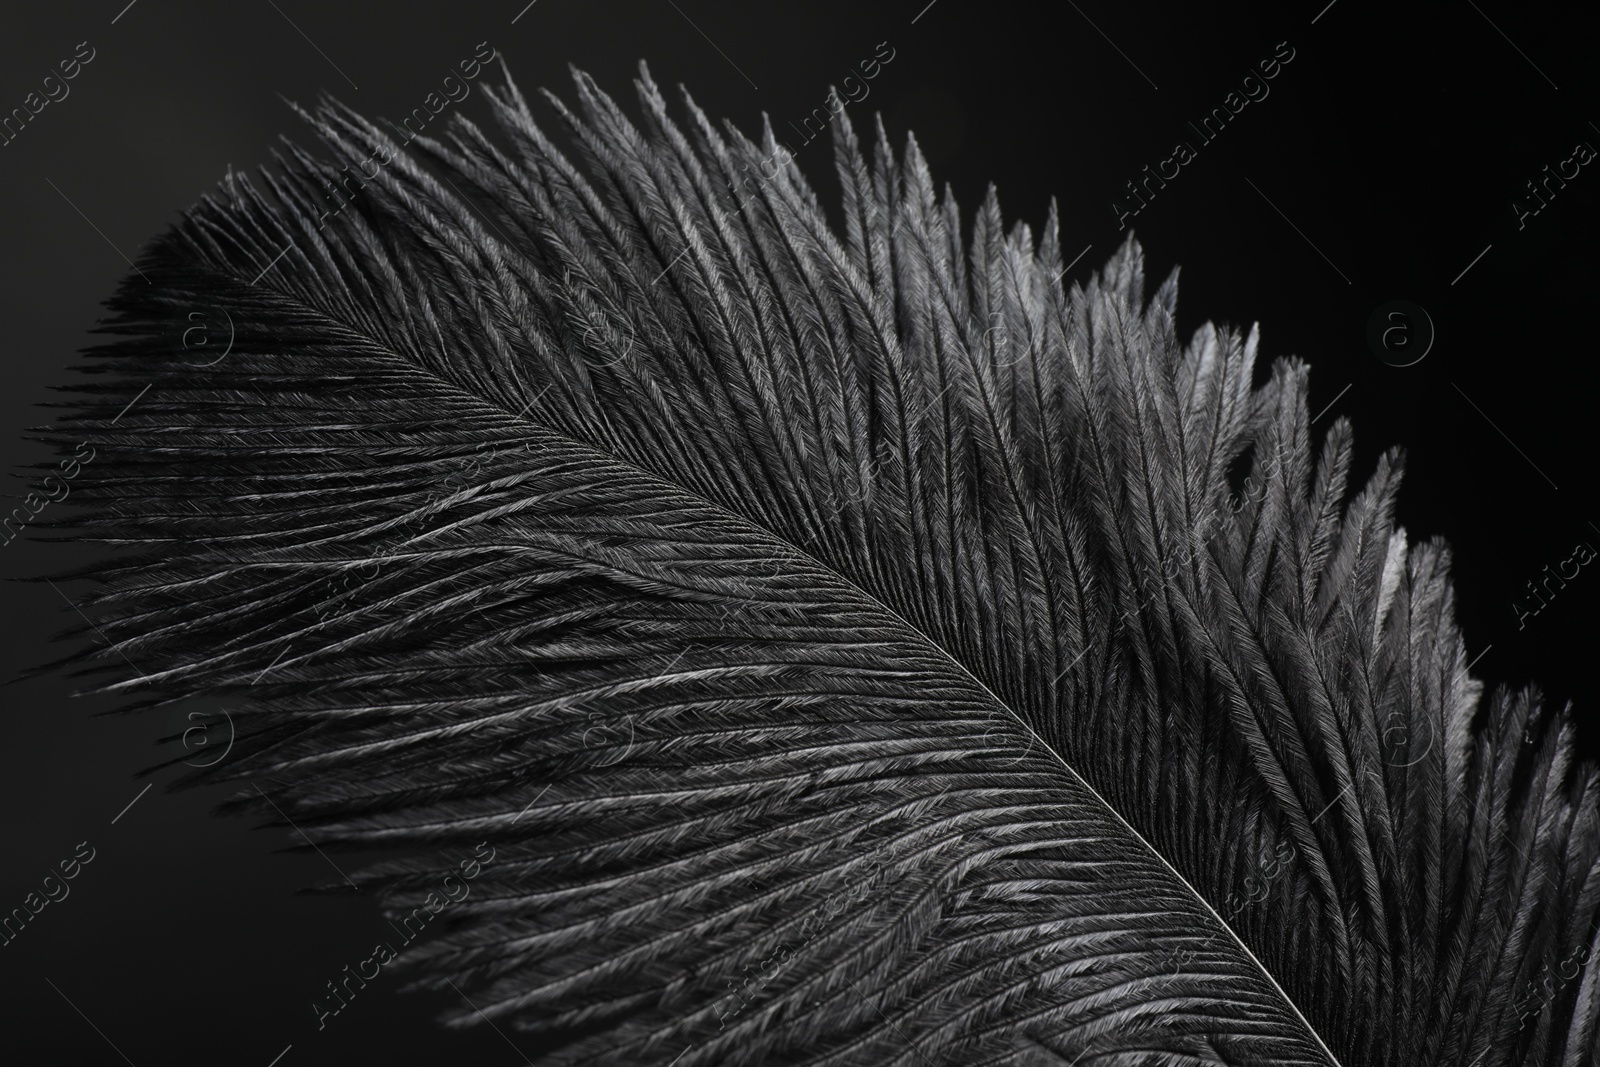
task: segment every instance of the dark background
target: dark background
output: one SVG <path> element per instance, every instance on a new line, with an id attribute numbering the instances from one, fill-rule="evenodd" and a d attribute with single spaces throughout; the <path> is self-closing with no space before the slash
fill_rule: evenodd
<path id="1" fill-rule="evenodd" d="M 486 39 L 525 87 L 568 88 L 567 63 L 580 64 L 632 107 L 629 82 L 641 57 L 664 86 L 686 83 L 707 111 L 753 131 L 766 111 L 782 137 L 884 41 L 894 53 L 853 111 L 859 124 L 880 110 L 897 142 L 915 128 L 938 180 L 951 181 L 968 215 L 992 179 L 1008 216 L 1041 225 L 1050 196 L 1061 205 L 1061 244 L 1081 282 L 1121 241 L 1111 200 L 1184 137 L 1199 153 L 1134 220 L 1155 282 L 1181 263 L 1183 333 L 1209 319 L 1262 324 L 1262 361 L 1293 353 L 1313 365 L 1312 405 L 1354 418 L 1363 477 L 1385 446 L 1404 445 L 1409 467 L 1399 515 L 1413 541 L 1441 535 L 1454 546 L 1459 612 L 1476 675 L 1492 684 L 1538 682 L 1553 701 L 1574 703 L 1589 753 L 1600 747 L 1593 652 L 1600 566 L 1589 565 L 1520 629 L 1511 604 L 1526 582 L 1600 536 L 1593 491 L 1595 242 L 1600 163 L 1591 163 L 1519 231 L 1511 201 L 1582 139 L 1600 149 L 1592 24 L 1555 7 L 1537 14 L 1503 0 L 1401 9 L 1367 0 L 1136 7 L 1093 0 L 1058 7 L 1001 0 L 896 0 L 892 3 L 539 0 L 517 18 L 525 1 L 342 4 L 102 0 L 8 5 L 0 21 L 0 113 L 10 111 L 85 39 L 96 56 L 0 155 L 7 385 L 0 402 L 15 464 L 49 458 L 23 435 L 50 415 L 36 406 L 62 383 L 129 258 L 231 167 L 255 169 L 281 133 L 310 141 L 279 96 L 307 102 L 327 88 L 369 115 L 404 115 Z M 169 769 L 145 795 L 135 774 L 172 752 L 163 715 L 93 719 L 117 701 L 70 695 L 75 682 L 59 673 L 6 686 L 0 781 L 4 834 L 0 911 L 9 911 L 85 839 L 97 856 L 0 956 L 6 1054 L 70 1063 L 309 1065 L 376 1061 L 517 1064 L 534 1042 L 485 1027 L 452 1035 L 432 1021 L 444 999 L 400 992 L 385 973 L 319 1032 L 308 1003 L 387 931 L 370 901 L 295 894 L 337 876 L 318 854 L 278 855 L 289 835 L 209 815 L 221 790 L 168 793 Z M 75 587 L 15 582 L 6 585 L 5 678 L 60 654 L 49 638 L 77 619 L 65 599 Z M 1395 298 L 1426 307 L 1438 336 L 1422 362 L 1399 368 L 1379 360 L 1364 338 L 1372 310 Z M 1211 145 L 1188 129 L 1284 40 L 1295 56 Z M 0 549 L 0 574 L 13 579 L 57 574 L 90 552 L 21 538 Z M 831 150 L 825 138 L 796 149 L 799 164 L 832 195 Z M 16 497 L 40 476 L 17 467 Z M 483 118 L 476 95 L 460 109 Z"/>

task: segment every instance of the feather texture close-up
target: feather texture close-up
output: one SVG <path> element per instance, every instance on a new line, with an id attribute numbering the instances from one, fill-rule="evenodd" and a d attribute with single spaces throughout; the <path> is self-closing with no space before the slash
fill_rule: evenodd
<path id="1" fill-rule="evenodd" d="M 1528 688 L 1480 682 L 1457 624 L 1449 548 L 1398 525 L 1399 450 L 1363 471 L 1347 418 L 1313 422 L 1306 362 L 1268 357 L 1273 327 L 1177 329 L 1178 274 L 1146 279 L 1142 246 L 1129 235 L 1085 285 L 1067 279 L 1054 206 L 1041 229 L 1007 219 L 995 195 L 959 206 L 916 146 L 837 110 L 830 131 L 838 192 L 815 190 L 769 127 L 755 140 L 654 83 L 644 67 L 626 109 L 581 72 L 568 93 L 525 94 L 498 69 L 478 82 L 485 99 L 420 135 L 326 99 L 302 112 L 316 138 L 257 175 L 234 174 L 136 256 L 51 440 L 93 452 L 73 481 L 71 534 L 113 547 L 69 577 L 89 640 L 66 660 L 136 708 L 167 710 L 197 695 L 225 700 L 237 732 L 226 759 L 186 771 L 182 782 L 230 786 L 224 806 L 332 858 L 396 931 L 369 959 L 417 988 L 457 992 L 447 1027 L 497 1026 L 553 1064 L 1248 1065 L 1595 1067 L 1600 1023 L 1600 772 L 1579 754 L 1573 717 Z M 325 1025 L 353 992 L 335 978 L 311 1008 Z"/>

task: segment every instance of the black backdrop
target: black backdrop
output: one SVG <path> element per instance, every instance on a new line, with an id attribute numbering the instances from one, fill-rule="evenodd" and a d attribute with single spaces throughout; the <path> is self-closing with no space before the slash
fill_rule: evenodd
<path id="1" fill-rule="evenodd" d="M 1495 0 L 1402 10 L 1368 0 L 1135 7 L 1089 0 L 1049 10 L 1017 0 L 738 4 L 713 0 L 375 2 L 101 0 L 74 4 L 10 4 L 0 18 L 0 112 L 22 105 L 63 59 L 94 56 L 0 153 L 7 384 L 0 401 L 16 464 L 47 458 L 23 433 L 50 416 L 37 406 L 65 382 L 104 300 L 139 248 L 226 171 L 261 166 L 280 133 L 308 140 L 280 96 L 307 102 L 325 87 L 368 114 L 403 116 L 485 40 L 524 85 L 566 89 L 569 62 L 623 95 L 641 57 L 664 86 L 686 83 L 706 110 L 753 131 L 764 111 L 787 137 L 861 61 L 892 54 L 852 113 L 880 111 L 897 142 L 914 128 L 938 179 L 951 182 L 968 213 L 992 180 L 1008 214 L 1039 226 L 1054 195 L 1072 278 L 1083 280 L 1120 242 L 1119 211 L 1140 206 L 1125 190 L 1186 140 L 1196 154 L 1131 217 L 1157 279 L 1181 263 L 1180 328 L 1210 319 L 1262 324 L 1262 356 L 1298 355 L 1313 365 L 1312 407 L 1353 418 L 1364 473 L 1391 444 L 1408 450 L 1400 516 L 1413 540 L 1442 535 L 1454 546 L 1459 611 L 1477 675 L 1492 684 L 1534 682 L 1589 721 L 1600 702 L 1590 663 L 1600 566 L 1584 566 L 1535 616 L 1512 608 L 1526 584 L 1600 538 L 1593 492 L 1593 342 L 1582 332 L 1595 312 L 1597 165 L 1579 165 L 1577 143 L 1600 147 L 1592 24 Z M 486 1028 L 451 1035 L 432 1021 L 444 1000 L 402 993 L 383 975 L 319 1032 L 309 1002 L 344 965 L 357 963 L 386 929 L 369 901 L 295 893 L 334 876 L 324 857 L 285 850 L 288 835 L 209 815 L 223 791 L 166 792 L 173 771 L 134 777 L 163 756 L 164 716 L 92 718 L 116 701 L 70 695 L 75 682 L 56 673 L 7 686 L 0 777 L 4 848 L 0 911 L 9 911 L 84 840 L 96 851 L 70 889 L 0 950 L 6 1056 L 71 1063 L 325 1064 L 372 1061 L 514 1063 L 538 1054 L 531 1039 Z M 74 621 L 71 585 L 14 582 L 6 587 L 7 676 L 61 653 L 50 638 Z M 1367 322 L 1382 303 L 1399 299 L 1424 308 L 1437 336 L 1421 362 L 1394 367 L 1368 345 Z M 58 573 L 91 553 L 21 537 L 0 548 L 0 572 L 11 579 Z M 1210 144 L 1192 129 L 1262 61 L 1293 52 L 1268 81 Z M 830 194 L 830 146 L 792 138 L 800 165 Z M 1540 212 L 1524 187 L 1548 166 L 1577 176 L 1548 186 Z M 1400 323 L 1416 346 L 1425 328 L 1415 312 Z M 1584 725 L 1587 750 L 1600 749 L 1600 730 Z M 15 496 L 40 475 L 22 470 Z"/>

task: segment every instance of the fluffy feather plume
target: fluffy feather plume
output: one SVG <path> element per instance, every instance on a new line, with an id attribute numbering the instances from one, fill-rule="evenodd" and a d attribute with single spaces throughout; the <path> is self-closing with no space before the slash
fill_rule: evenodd
<path id="1" fill-rule="evenodd" d="M 845 225 L 841 236 L 768 129 L 759 145 L 687 105 L 677 123 L 646 73 L 635 123 L 581 73 L 572 108 L 549 96 L 567 136 L 558 148 L 510 79 L 488 95 L 498 134 L 456 117 L 446 138 L 407 144 L 332 101 L 310 113 L 324 156 L 291 148 L 261 186 L 234 175 L 148 251 L 122 292 L 61 441 L 90 441 L 97 455 L 74 486 L 85 537 L 135 547 L 91 568 L 107 689 L 163 701 L 223 696 L 241 730 L 230 758 L 189 778 L 242 783 L 233 808 L 293 822 L 322 848 L 403 847 L 412 858 L 370 868 L 360 880 L 400 922 L 479 841 L 495 850 L 468 898 L 404 955 L 417 985 L 461 989 L 491 1020 L 546 1036 L 555 1064 L 1065 1065 L 1594 1065 L 1600 995 L 1600 778 L 1573 756 L 1572 724 L 1527 693 L 1482 694 L 1454 623 L 1445 546 L 1409 544 L 1392 517 L 1400 460 L 1391 454 L 1352 496 L 1349 425 L 1312 440 L 1305 365 L 1285 359 L 1254 389 L 1257 336 L 1204 326 L 1185 345 L 1175 334 L 1176 274 L 1146 303 L 1141 251 L 1130 239 L 1086 288 L 1063 288 L 1054 210 L 1042 236 L 1005 224 L 992 191 L 967 230 L 912 143 L 896 158 L 880 126 L 868 153 L 842 114 L 834 130 Z M 193 311 L 233 325 L 226 357 L 178 343 Z"/>

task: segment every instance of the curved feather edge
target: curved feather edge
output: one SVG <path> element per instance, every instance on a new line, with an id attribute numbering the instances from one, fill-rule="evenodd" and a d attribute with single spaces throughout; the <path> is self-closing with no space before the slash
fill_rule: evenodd
<path id="1" fill-rule="evenodd" d="M 75 487 L 80 537 L 134 547 L 79 574 L 110 650 L 77 654 L 147 706 L 204 694 L 225 696 L 241 731 L 229 759 L 184 781 L 248 781 L 229 808 L 289 820 L 321 848 L 403 847 L 410 855 L 357 876 L 415 941 L 401 955 L 419 985 L 468 995 L 447 1021 L 497 1020 L 548 1038 L 550 1063 L 1368 1064 L 1593 1065 L 1600 1000 L 1600 780 L 1573 757 L 1572 722 L 1529 691 L 1482 694 L 1454 622 L 1445 545 L 1411 545 L 1392 519 L 1401 458 L 1390 454 L 1352 498 L 1349 424 L 1311 440 L 1305 365 L 1284 359 L 1253 389 L 1258 336 L 1208 325 L 1178 341 L 1175 273 L 1145 302 L 1142 252 L 1131 238 L 1086 286 L 1062 287 L 1055 207 L 1041 236 L 1005 223 L 992 190 L 965 234 L 913 142 L 896 159 L 880 122 L 869 154 L 842 113 L 833 127 L 845 225 L 838 234 L 768 127 L 758 142 L 716 126 L 686 98 L 682 125 L 644 72 L 637 123 L 580 73 L 575 106 L 545 97 L 568 144 L 559 148 L 512 81 L 487 89 L 495 130 L 455 116 L 440 140 L 378 126 L 330 100 L 308 113 L 324 157 L 290 145 L 261 188 L 234 174 L 149 250 L 111 303 L 117 315 L 54 439 L 95 448 Z M 227 318 L 233 337 L 225 359 L 188 345 L 193 327 Z M 439 886 L 471 869 L 470 892 L 444 901 Z"/>

